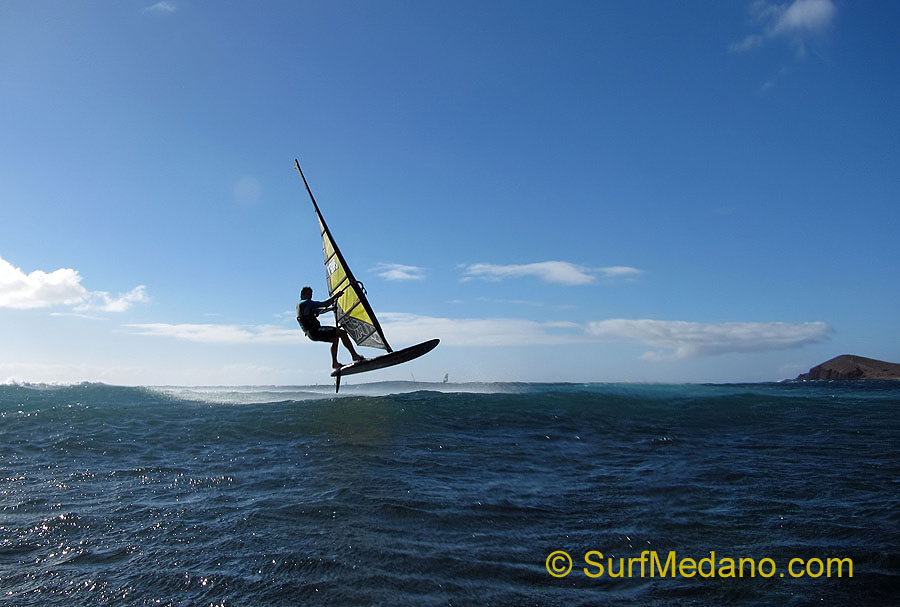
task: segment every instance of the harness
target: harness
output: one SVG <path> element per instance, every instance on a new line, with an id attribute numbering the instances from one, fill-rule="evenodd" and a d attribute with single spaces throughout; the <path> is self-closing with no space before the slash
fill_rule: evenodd
<path id="1" fill-rule="evenodd" d="M 316 331 L 320 328 L 320 324 L 315 313 L 312 311 L 311 306 L 307 305 L 311 300 L 306 299 L 299 301 L 298 308 L 298 313 L 297 320 L 307 337 L 312 332 Z"/>

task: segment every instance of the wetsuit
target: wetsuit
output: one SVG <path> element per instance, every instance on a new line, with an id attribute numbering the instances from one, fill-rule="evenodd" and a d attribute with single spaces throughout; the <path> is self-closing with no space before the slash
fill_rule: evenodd
<path id="1" fill-rule="evenodd" d="M 331 302 L 322 302 L 306 299 L 298 302 L 296 307 L 297 313 L 297 320 L 307 336 L 313 341 L 334 342 L 336 338 L 336 328 L 332 326 L 321 326 L 317 317 L 320 314 L 329 310 L 332 304 Z"/>

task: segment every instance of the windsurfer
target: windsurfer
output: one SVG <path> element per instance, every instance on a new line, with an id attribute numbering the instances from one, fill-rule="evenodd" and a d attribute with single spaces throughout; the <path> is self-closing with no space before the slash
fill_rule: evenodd
<path id="1" fill-rule="evenodd" d="M 323 326 L 319 323 L 317 316 L 333 309 L 334 304 L 344 291 L 337 292 L 332 296 L 323 302 L 312 300 L 313 289 L 306 285 L 300 291 L 300 301 L 296 304 L 297 320 L 307 337 L 313 341 L 330 342 L 334 369 L 340 369 L 343 365 L 337 360 L 338 342 L 339 338 L 351 355 L 354 361 L 361 361 L 365 358 L 357 353 L 345 329 L 341 327 Z"/>

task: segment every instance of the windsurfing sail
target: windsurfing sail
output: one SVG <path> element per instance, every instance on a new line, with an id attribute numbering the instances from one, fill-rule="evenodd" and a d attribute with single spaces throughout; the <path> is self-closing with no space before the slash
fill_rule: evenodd
<path id="1" fill-rule="evenodd" d="M 320 228 L 329 298 L 340 292 L 335 304 L 335 317 L 337 325 L 344 328 L 357 345 L 384 349 L 387 353 L 371 358 L 356 361 L 352 364 L 336 368 L 332 373 L 335 378 L 335 391 L 339 392 L 342 375 L 350 375 L 384 368 L 408 362 L 429 352 L 437 346 L 440 340 L 432 339 L 394 352 L 389 345 L 382 329 L 366 297 L 364 285 L 354 277 L 345 259 L 337 246 L 320 210 L 298 161 L 295 159 L 295 165 L 302 178 L 307 191 L 315 209 Z"/>
<path id="2" fill-rule="evenodd" d="M 356 344 L 385 350 L 389 353 L 393 351 L 389 344 L 379 323 L 366 297 L 366 292 L 362 283 L 356 280 L 338 247 L 325 221 L 297 160 L 295 158 L 295 165 L 302 178 L 317 215 L 320 228 L 329 297 L 340 291 L 344 292 L 337 300 L 334 312 L 337 325 L 344 328 Z"/>

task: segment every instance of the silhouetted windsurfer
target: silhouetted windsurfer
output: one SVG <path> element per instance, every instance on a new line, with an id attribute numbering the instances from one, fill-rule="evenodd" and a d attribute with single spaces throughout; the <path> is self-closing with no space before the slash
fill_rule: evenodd
<path id="1" fill-rule="evenodd" d="M 354 361 L 364 360 L 364 357 L 357 353 L 347 332 L 342 327 L 322 326 L 317 317 L 321 314 L 333 310 L 335 302 L 342 295 L 343 290 L 336 293 L 328 299 L 322 302 L 312 300 L 313 289 L 305 285 L 300 291 L 300 301 L 296 304 L 297 320 L 307 337 L 313 341 L 330 342 L 334 369 L 340 369 L 343 365 L 337 360 L 338 344 L 338 339 L 340 339 L 351 355 Z"/>

